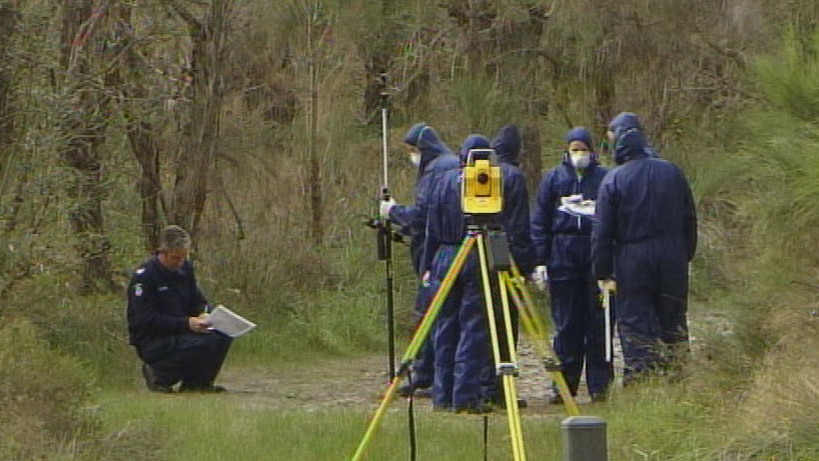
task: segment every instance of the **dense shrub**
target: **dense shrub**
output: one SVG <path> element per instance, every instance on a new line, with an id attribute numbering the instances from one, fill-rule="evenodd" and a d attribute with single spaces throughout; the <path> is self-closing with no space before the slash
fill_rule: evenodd
<path id="1" fill-rule="evenodd" d="M 0 406 L 3 410 L 0 414 L 0 458 L 7 460 L 22 459 L 49 459 L 55 454 L 73 445 L 72 450 L 82 449 L 73 444 L 84 433 L 95 429 L 94 415 L 82 407 L 90 395 L 91 385 L 90 373 L 83 369 L 78 360 L 51 348 L 46 341 L 40 338 L 36 329 L 29 321 L 22 319 L 12 319 L 0 329 Z"/>

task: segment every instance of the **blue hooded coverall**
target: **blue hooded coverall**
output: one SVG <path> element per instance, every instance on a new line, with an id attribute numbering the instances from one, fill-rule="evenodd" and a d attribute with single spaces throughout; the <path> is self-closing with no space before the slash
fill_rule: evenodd
<path id="1" fill-rule="evenodd" d="M 459 168 L 460 160 L 445 144 L 434 129 L 422 121 L 413 125 L 404 136 L 403 142 L 418 149 L 421 155 L 417 178 L 414 190 L 415 202 L 412 206 L 397 205 L 390 210 L 390 219 L 401 226 L 404 233 L 410 236 L 410 254 L 414 270 L 419 280 L 419 285 L 414 308 L 415 323 L 418 324 L 425 314 L 434 291 L 430 291 L 429 287 L 420 282 L 422 275 L 430 268 L 423 263 L 432 256 L 424 256 L 426 235 L 427 203 L 432 187 L 445 171 Z M 413 364 L 409 385 L 410 388 L 426 388 L 432 386 L 434 352 L 431 338 L 427 338 L 417 358 Z"/>
<path id="2" fill-rule="evenodd" d="M 597 279 L 615 279 L 617 284 L 616 298 L 617 302 L 616 316 L 625 362 L 624 385 L 642 373 L 679 364 L 674 359 L 687 352 L 688 340 L 687 316 L 688 262 L 694 257 L 697 241 L 697 220 L 695 204 L 689 184 L 681 169 L 670 162 L 659 158 L 651 151 L 636 115 L 625 111 L 613 119 L 608 128 L 615 136 L 613 157 L 618 166 L 605 175 L 598 194 L 592 240 L 593 273 Z"/>
<path id="3" fill-rule="evenodd" d="M 520 131 L 517 125 L 510 124 L 502 127 L 491 141 L 491 147 L 495 150 L 501 167 L 503 180 L 503 207 L 501 215 L 501 221 L 508 240 L 510 253 L 521 274 L 530 274 L 535 268 L 535 249 L 531 237 L 529 195 L 525 176 L 519 167 L 519 158 L 522 142 Z M 505 329 L 501 327 L 503 319 L 500 300 L 496 298 L 493 302 L 495 309 L 502 360 L 509 360 L 506 343 Z M 514 343 L 517 344 L 519 332 L 519 314 L 511 298 L 508 302 L 510 313 Z M 504 394 L 498 381 L 488 384 L 485 392 L 490 400 L 499 402 Z M 494 377 L 495 368 L 491 369 Z"/>
<path id="4" fill-rule="evenodd" d="M 592 273 L 591 260 L 591 249 L 592 217 L 577 216 L 558 210 L 562 197 L 580 194 L 587 200 L 595 200 L 602 180 L 608 170 L 599 164 L 594 153 L 588 167 L 578 171 L 570 161 L 568 153 L 564 153 L 562 163 L 544 175 L 539 187 L 532 218 L 532 235 L 536 249 L 537 265 L 547 265 L 551 303 L 551 313 L 555 331 L 553 339 L 554 350 L 561 363 L 561 370 L 572 394 L 576 396 L 585 361 L 587 386 L 590 396 L 604 395 L 614 374 L 612 364 L 605 361 L 604 311 L 599 303 L 597 283 Z M 577 140 L 584 143 L 593 150 L 592 136 L 585 128 L 579 127 L 568 132 L 565 138 L 567 143 Z"/>
<path id="5" fill-rule="evenodd" d="M 433 388 L 433 404 L 437 409 L 470 410 L 479 409 L 485 400 L 492 398 L 487 392 L 494 392 L 495 377 L 491 354 L 486 308 L 477 249 L 472 249 L 439 311 L 435 329 L 435 376 Z M 435 249 L 431 264 L 432 269 L 431 286 L 437 290 L 466 236 L 466 219 L 461 207 L 461 171 L 448 171 L 436 186 L 430 202 L 428 245 L 430 249 Z M 510 252 L 524 270 L 531 270 L 531 242 L 528 230 L 528 209 L 524 178 L 512 164 L 504 168 L 503 212 L 500 219 L 507 232 Z M 462 157 L 472 148 L 490 148 L 489 139 L 479 135 L 470 135 L 464 142 L 461 149 Z M 521 199 L 524 207 L 514 206 Z"/>

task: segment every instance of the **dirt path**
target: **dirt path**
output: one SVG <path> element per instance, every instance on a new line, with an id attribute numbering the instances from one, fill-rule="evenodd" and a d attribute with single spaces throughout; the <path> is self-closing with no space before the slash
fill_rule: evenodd
<path id="1" fill-rule="evenodd" d="M 374 408 L 380 403 L 383 393 L 387 388 L 387 357 L 383 354 L 346 358 L 333 358 L 316 360 L 300 366 L 289 364 L 274 368 L 238 367 L 226 366 L 219 379 L 243 405 L 283 408 L 296 407 L 310 411 L 342 407 Z M 528 402 L 527 413 L 554 412 L 563 410 L 547 403 L 551 381 L 536 354 L 523 342 L 520 347 L 518 360 L 520 373 L 517 383 L 518 394 Z M 589 402 L 582 384 L 577 401 L 581 405 Z M 416 399 L 419 409 L 431 408 L 430 399 Z"/>
<path id="2" fill-rule="evenodd" d="M 386 353 L 347 358 L 328 358 L 311 361 L 299 366 L 290 364 L 279 367 L 240 367 L 227 365 L 220 377 L 220 382 L 230 389 L 230 396 L 236 396 L 238 405 L 265 406 L 280 408 L 299 408 L 313 411 L 338 407 L 377 408 L 388 386 Z M 517 386 L 519 396 L 527 401 L 528 407 L 521 413 L 536 414 L 559 414 L 564 412 L 563 408 L 548 404 L 547 399 L 550 394 L 551 379 L 544 369 L 540 359 L 523 336 L 518 350 L 518 362 L 520 370 Z M 730 322 L 711 315 L 690 321 L 692 349 L 695 354 L 700 345 L 694 333 L 716 332 L 721 335 L 730 330 Z M 616 381 L 622 376 L 622 356 L 619 340 L 615 335 L 613 351 Z M 590 404 L 582 377 L 577 401 L 583 414 L 594 405 Z M 430 399 L 417 399 L 419 409 L 431 409 Z"/>

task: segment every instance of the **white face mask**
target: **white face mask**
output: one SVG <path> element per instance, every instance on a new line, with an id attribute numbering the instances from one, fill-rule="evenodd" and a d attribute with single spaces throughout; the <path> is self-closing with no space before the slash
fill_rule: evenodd
<path id="1" fill-rule="evenodd" d="M 412 152 L 409 154 L 410 158 L 410 162 L 416 167 L 420 167 L 421 159 L 421 153 L 417 152 Z"/>
<path id="2" fill-rule="evenodd" d="M 572 165 L 576 168 L 585 168 L 589 166 L 591 158 L 591 154 L 587 151 L 570 151 L 570 161 Z"/>

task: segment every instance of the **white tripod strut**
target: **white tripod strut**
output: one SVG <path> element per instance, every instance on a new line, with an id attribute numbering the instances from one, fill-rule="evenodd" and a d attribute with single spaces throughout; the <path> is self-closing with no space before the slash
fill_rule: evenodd
<path id="1" fill-rule="evenodd" d="M 604 321 L 605 347 L 605 362 L 612 363 L 612 337 L 611 314 L 611 291 L 609 287 L 604 288 L 602 293 L 603 299 Z"/>

